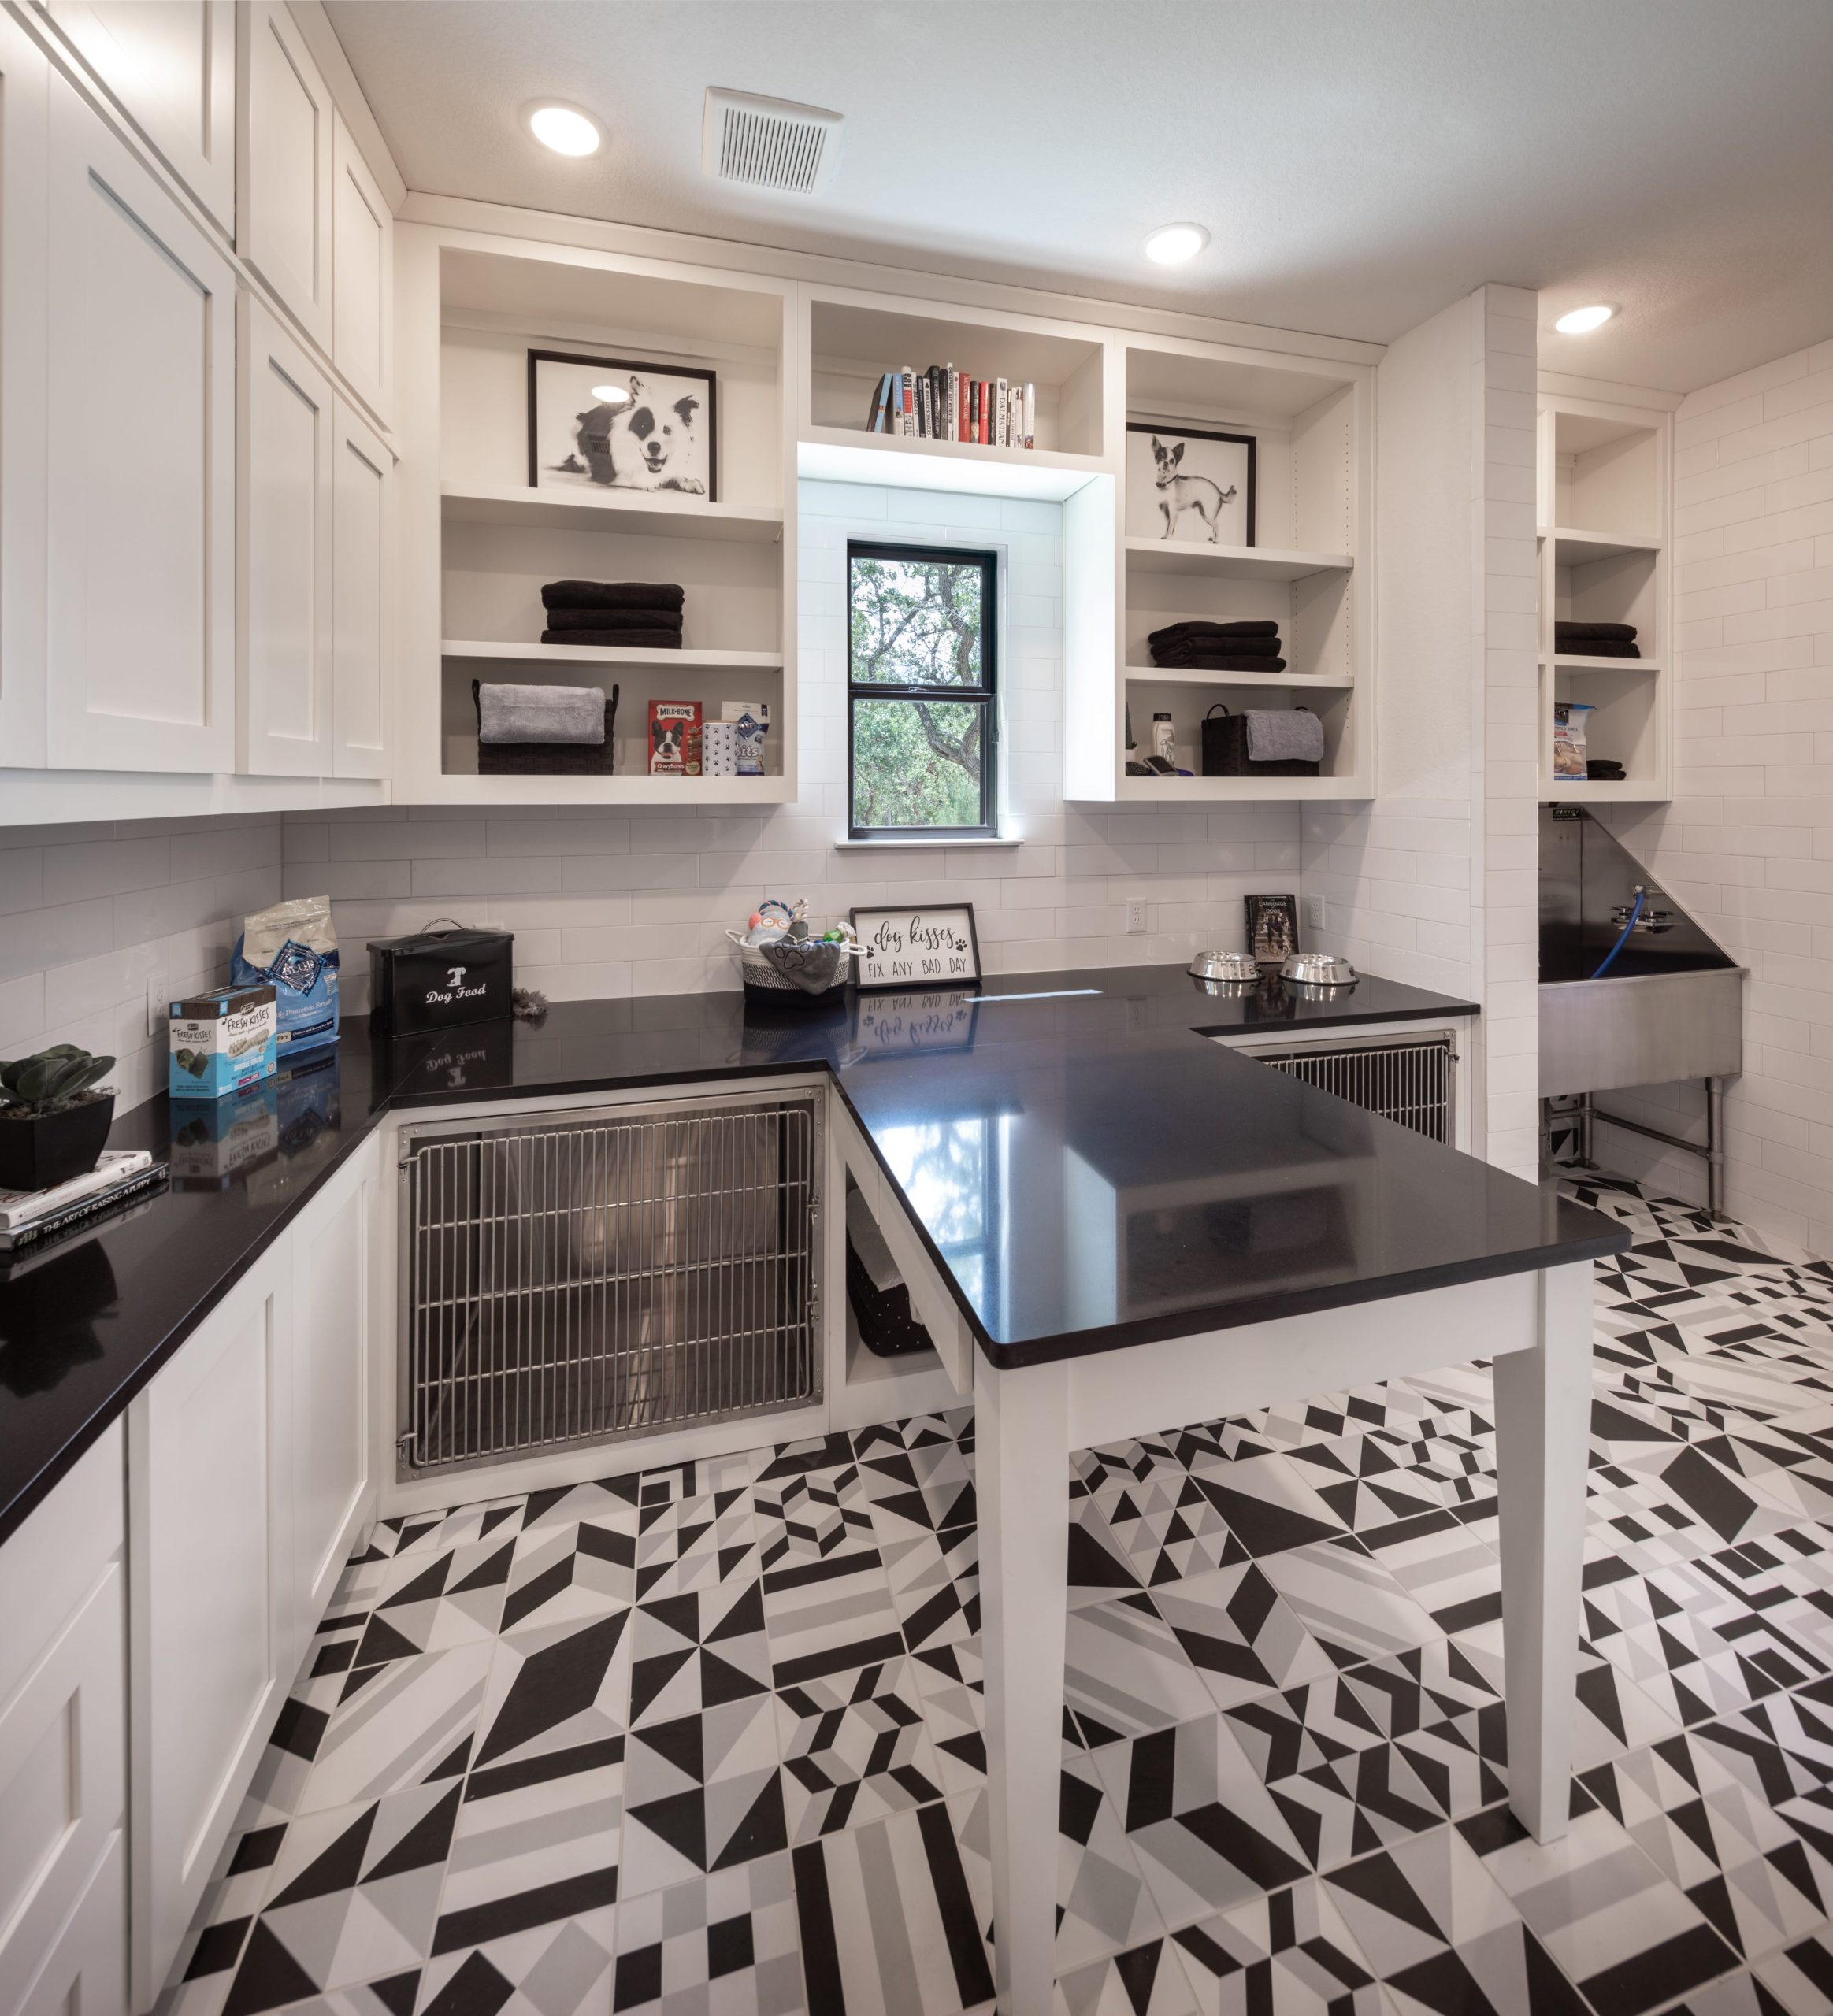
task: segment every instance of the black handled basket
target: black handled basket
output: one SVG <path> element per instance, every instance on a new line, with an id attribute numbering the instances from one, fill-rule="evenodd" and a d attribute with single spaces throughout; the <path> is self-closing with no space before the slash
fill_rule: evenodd
<path id="1" fill-rule="evenodd" d="M 1248 724 L 1245 713 L 1233 713 L 1224 703 L 1214 704 L 1200 724 L 1202 773 L 1206 776 L 1319 776 L 1321 764 L 1315 759 L 1285 759 L 1255 762 L 1248 754 Z"/>

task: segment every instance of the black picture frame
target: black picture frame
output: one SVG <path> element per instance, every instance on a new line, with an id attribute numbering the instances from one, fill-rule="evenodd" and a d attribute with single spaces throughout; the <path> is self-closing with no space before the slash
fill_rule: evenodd
<path id="1" fill-rule="evenodd" d="M 957 985 L 977 987 L 983 976 L 972 904 L 945 902 L 932 904 L 904 902 L 861 906 L 849 910 L 849 921 L 859 942 L 870 949 L 855 964 L 855 986 L 864 991 L 892 990 L 909 993 L 935 993 Z M 889 926 L 906 936 L 911 921 L 940 919 L 964 920 L 970 971 L 915 973 L 890 970 L 892 953 L 884 951 L 885 973 L 875 977 L 873 962 L 882 947 L 873 947 L 872 939 Z"/>
<path id="2" fill-rule="evenodd" d="M 1293 894 L 1250 894 L 1244 897 L 1246 943 L 1255 960 L 1263 965 L 1278 964 L 1300 948 L 1297 899 Z"/>
<path id="3" fill-rule="evenodd" d="M 660 493 L 714 502 L 718 502 L 717 373 L 713 369 L 669 361 L 610 358 L 531 348 L 527 352 L 528 480 L 529 487 L 564 491 L 577 488 L 601 494 L 614 491 L 637 495 Z M 692 381 L 703 387 L 706 416 L 704 441 L 705 481 L 703 491 L 681 490 L 666 483 L 644 484 L 598 481 L 589 477 L 584 485 L 572 482 L 543 482 L 540 368 L 543 364 L 573 365 L 595 373 L 636 376 L 653 381 Z"/>
<path id="4" fill-rule="evenodd" d="M 1125 424 L 1126 434 L 1155 435 L 1165 441 L 1193 440 L 1231 443 L 1245 447 L 1245 536 L 1240 543 L 1251 547 L 1256 542 L 1257 476 L 1257 439 L 1254 435 L 1173 422 L 1128 421 Z M 1134 510 L 1134 486 L 1129 459 L 1123 456 L 1123 477 L 1126 484 L 1122 510 L 1127 536 L 1153 536 L 1152 533 L 1136 531 Z"/>

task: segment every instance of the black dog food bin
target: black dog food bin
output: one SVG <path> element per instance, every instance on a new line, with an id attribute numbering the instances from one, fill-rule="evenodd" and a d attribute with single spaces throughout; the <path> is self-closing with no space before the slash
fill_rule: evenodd
<path id="1" fill-rule="evenodd" d="M 372 1029 L 387 1036 L 410 1036 L 473 1022 L 510 1019 L 512 1015 L 513 969 L 511 933 L 454 926 L 448 929 L 429 928 L 410 936 L 369 943 Z"/>

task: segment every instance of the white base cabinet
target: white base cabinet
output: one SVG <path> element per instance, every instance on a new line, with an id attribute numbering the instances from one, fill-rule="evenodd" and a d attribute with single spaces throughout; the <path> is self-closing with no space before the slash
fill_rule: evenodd
<path id="1" fill-rule="evenodd" d="M 101 1438 L 0 1551 L 0 2010 L 117 2016 L 125 2006 L 127 1939 L 121 1846 L 126 1787 L 124 1751 L 123 1432 L 117 1424 Z"/>
<path id="2" fill-rule="evenodd" d="M 135 2009 L 147 2007 L 165 1980 L 288 1690 L 328 1599 L 347 1544 L 373 1511 L 365 1379 L 372 1310 L 367 1240 L 380 1149 L 373 1139 L 364 1145 L 196 1330 L 129 1409 L 128 1450 L 130 1603 L 132 1994 Z"/>

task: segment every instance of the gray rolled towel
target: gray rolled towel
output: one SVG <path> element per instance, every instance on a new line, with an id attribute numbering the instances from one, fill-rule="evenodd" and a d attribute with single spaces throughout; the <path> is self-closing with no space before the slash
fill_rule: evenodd
<path id="1" fill-rule="evenodd" d="M 480 740 L 486 743 L 555 743 L 603 745 L 605 734 L 605 698 L 599 687 L 482 683 L 479 687 Z"/>
<path id="2" fill-rule="evenodd" d="M 1251 762 L 1291 761 L 1321 761 L 1325 751 L 1322 723 L 1315 715 L 1303 709 L 1285 710 L 1246 710 L 1247 754 Z"/>

